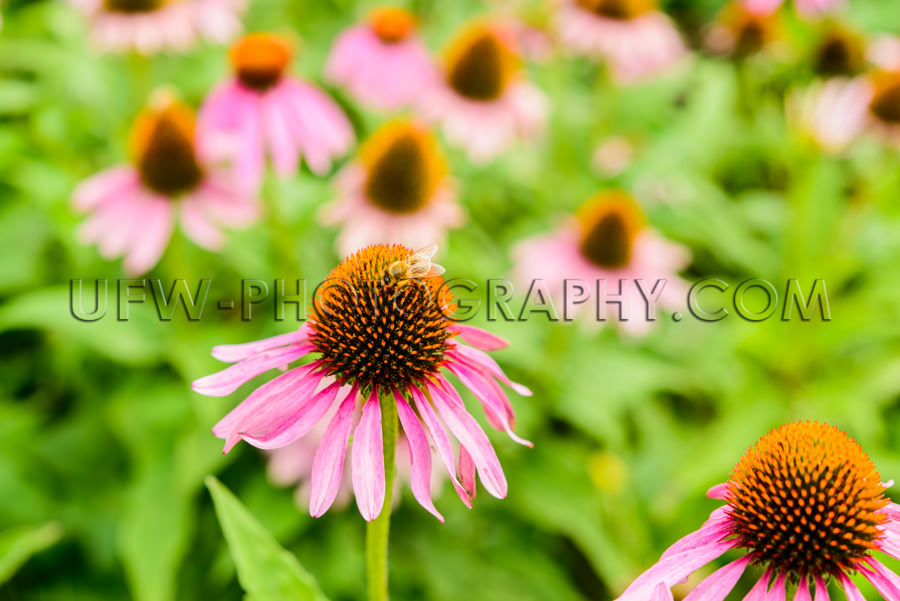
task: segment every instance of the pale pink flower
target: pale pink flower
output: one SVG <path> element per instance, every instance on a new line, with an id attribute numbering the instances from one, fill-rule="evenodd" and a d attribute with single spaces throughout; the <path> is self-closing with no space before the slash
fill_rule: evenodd
<path id="1" fill-rule="evenodd" d="M 750 564 L 766 568 L 744 600 L 749 601 L 779 600 L 812 601 L 811 588 L 815 591 L 815 601 L 829 601 L 827 581 L 835 583 L 850 601 L 865 601 L 849 575 L 859 572 L 886 601 L 900 601 L 900 577 L 873 556 L 875 550 L 900 560 L 900 507 L 883 495 L 889 484 L 882 483 L 874 465 L 857 443 L 835 427 L 816 422 L 800 422 L 785 425 L 764 436 L 737 462 L 730 480 L 709 490 L 708 497 L 725 501 L 725 505 L 715 510 L 701 528 L 676 542 L 623 592 L 618 601 L 672 601 L 672 587 L 730 550 L 740 550 L 746 553 L 707 576 L 685 597 L 685 601 L 724 601 Z"/>
<path id="2" fill-rule="evenodd" d="M 337 243 L 343 257 L 367 245 L 394 242 L 417 249 L 432 243 L 441 244 L 446 236 L 446 230 L 461 225 L 463 217 L 446 164 L 433 135 L 427 128 L 409 121 L 396 121 L 382 126 L 361 146 L 359 158 L 346 166 L 337 177 L 338 199 L 323 209 L 323 219 L 328 225 L 343 224 Z"/>
<path id="3" fill-rule="evenodd" d="M 92 213 L 79 232 L 86 243 L 97 243 L 102 256 L 108 259 L 124 255 L 125 272 L 134 275 L 144 273 L 155 265 L 166 248 L 172 233 L 176 214 L 186 235 L 199 245 L 210 250 L 220 250 L 225 239 L 218 225 L 237 227 L 249 225 L 258 218 L 259 206 L 255 199 L 236 190 L 229 175 L 204 164 L 196 157 L 193 141 L 193 112 L 167 94 L 157 94 L 151 102 L 151 107 L 136 120 L 133 132 L 134 164 L 107 169 L 83 182 L 74 191 L 73 204 L 77 211 Z"/>
<path id="4" fill-rule="evenodd" d="M 900 71 L 900 38 L 892 35 L 883 34 L 875 37 L 868 46 L 866 50 L 866 57 L 873 65 L 879 69 L 887 71 Z"/>
<path id="5" fill-rule="evenodd" d="M 531 445 L 513 433 L 514 411 L 499 381 L 521 394 L 531 394 L 528 389 L 511 381 L 485 351 L 504 347 L 506 342 L 482 330 L 450 320 L 452 296 L 434 266 L 417 258 L 411 249 L 397 245 L 378 245 L 365 248 L 341 262 L 317 290 L 310 321 L 294 332 L 247 344 L 214 347 L 213 356 L 234 365 L 194 382 L 193 390 L 209 396 L 225 396 L 266 371 L 277 368 L 288 371 L 261 386 L 214 427 L 213 434 L 225 440 L 225 453 L 242 439 L 261 449 L 278 449 L 304 437 L 337 405 L 315 454 L 310 480 L 310 513 L 317 518 L 327 511 L 339 492 L 350 434 L 352 486 L 359 510 L 367 521 L 379 516 L 385 499 L 385 472 L 382 431 L 382 404 L 395 408 L 412 457 L 410 482 L 413 495 L 423 507 L 443 521 L 431 500 L 431 444 L 435 447 L 460 499 L 469 507 L 475 491 L 476 471 L 488 493 L 501 499 L 507 494 L 507 482 L 492 445 L 443 371 L 449 372 L 480 401 L 489 423 L 523 444 Z M 457 459 L 445 425 L 460 443 Z M 313 361 L 289 369 L 290 364 L 308 357 Z M 355 411 L 361 410 L 359 422 L 354 426 Z"/>
<path id="6" fill-rule="evenodd" d="M 429 52 L 415 30 L 415 20 L 412 14 L 402 8 L 384 7 L 373 12 L 368 22 L 354 26 L 340 34 L 332 49 L 326 69 L 326 76 L 331 82 L 345 87 L 361 105 L 382 111 L 391 111 L 413 106 L 427 89 L 437 83 L 437 72 Z"/>
<path id="7" fill-rule="evenodd" d="M 597 147 L 592 156 L 592 165 L 602 176 L 612 177 L 621 173 L 632 163 L 635 153 L 635 146 L 626 136 L 612 136 L 603 140 Z"/>
<path id="8" fill-rule="evenodd" d="M 632 335 L 644 335 L 654 323 L 648 318 L 647 302 L 637 284 L 640 279 L 651 297 L 655 285 L 659 306 L 672 311 L 685 305 L 687 295 L 687 284 L 676 275 L 689 262 L 689 254 L 686 248 L 663 239 L 644 224 L 644 217 L 633 200 L 623 192 L 611 191 L 599 194 L 583 207 L 576 218 L 572 218 L 555 232 L 522 241 L 514 247 L 515 280 L 525 288 L 537 281 L 548 290 L 560 318 L 572 318 L 579 312 L 589 312 L 596 316 L 595 306 L 598 300 L 606 307 L 606 300 L 598 298 L 597 281 L 602 282 L 604 296 L 616 295 L 621 303 L 621 328 Z M 573 287 L 567 290 L 566 280 L 585 286 L 586 290 L 580 292 Z M 609 319 L 618 319 L 617 307 L 609 307 L 607 311 Z"/>
<path id="9" fill-rule="evenodd" d="M 447 51 L 440 84 L 432 87 L 422 99 L 420 113 L 426 121 L 440 123 L 447 140 L 453 145 L 465 150 L 473 162 L 486 163 L 501 154 L 517 140 L 532 137 L 542 130 L 546 121 L 547 101 L 542 92 L 525 78 L 514 50 L 514 43 L 506 39 L 508 33 L 500 23 L 479 22 L 471 24 L 460 32 Z"/>
<path id="10" fill-rule="evenodd" d="M 788 114 L 803 132 L 827 151 L 836 153 L 845 149 L 862 135 L 869 133 L 892 146 L 900 145 L 900 71 L 880 71 L 851 79 L 832 79 L 789 97 L 787 108 Z"/>
<path id="11" fill-rule="evenodd" d="M 807 17 L 814 17 L 821 16 L 828 12 L 832 11 L 844 4 L 845 0 L 794 0 L 794 5 L 798 13 Z M 744 7 L 750 12 L 759 15 L 770 15 L 777 11 L 783 4 L 785 0 L 740 0 Z"/>
<path id="12" fill-rule="evenodd" d="M 245 0 L 70 0 L 71 4 L 88 18 L 91 30 L 91 40 L 100 49 L 111 51 L 135 50 L 140 53 L 149 54 L 161 51 L 186 51 L 200 38 L 218 43 L 226 43 L 242 30 L 239 16 L 245 8 Z"/>
<path id="13" fill-rule="evenodd" d="M 557 16 L 560 41 L 572 51 L 607 63 L 615 80 L 621 83 L 633 83 L 663 74 L 672 69 L 686 54 L 686 48 L 675 26 L 667 16 L 657 9 L 653 0 L 561 0 Z"/>
<path id="14" fill-rule="evenodd" d="M 320 89 L 287 73 L 292 54 L 290 45 L 283 38 L 270 34 L 259 33 L 246 36 L 233 45 L 230 54 L 235 74 L 210 93 L 199 114 L 197 136 L 201 151 L 212 160 L 232 159 L 237 183 L 246 189 L 256 190 L 264 177 L 266 152 L 271 156 L 276 172 L 284 177 L 296 173 L 301 156 L 314 173 L 322 176 L 330 170 L 334 159 L 348 152 L 354 141 L 354 134 L 350 123 L 337 104 Z"/>

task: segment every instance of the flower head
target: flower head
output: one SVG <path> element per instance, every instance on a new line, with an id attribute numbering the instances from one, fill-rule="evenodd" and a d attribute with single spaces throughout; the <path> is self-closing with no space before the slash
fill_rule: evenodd
<path id="1" fill-rule="evenodd" d="M 816 422 L 789 423 L 767 434 L 739 460 L 728 482 L 712 488 L 709 496 L 726 501 L 726 505 L 716 510 L 700 530 L 678 541 L 664 553 L 659 562 L 637 578 L 618 600 L 623 601 L 651 598 L 658 590 L 672 598 L 667 589 L 732 548 L 743 550 L 745 555 L 713 573 L 698 585 L 688 598 L 720 601 L 726 597 L 750 562 L 766 568 L 763 575 L 747 599 L 785 598 L 787 585 L 796 586 L 796 599 L 811 599 L 809 587 L 814 585 L 817 599 L 828 599 L 825 579 L 834 579 L 851 599 L 862 600 L 862 596 L 847 574 L 860 571 L 886 599 L 898 599 L 900 579 L 871 555 L 876 550 L 897 558 L 900 553 L 900 511 L 883 495 L 888 485 L 884 484 L 871 460 L 854 440 L 833 426 Z"/>
<path id="2" fill-rule="evenodd" d="M 525 395 L 531 392 L 512 382 L 484 351 L 505 347 L 505 342 L 484 331 L 452 322 L 447 315 L 453 310 L 452 297 L 430 259 L 434 248 L 417 252 L 398 245 L 376 245 L 360 250 L 340 263 L 318 289 L 309 322 L 298 331 L 253 343 L 213 348 L 213 356 L 235 364 L 219 373 L 194 381 L 194 390 L 212 396 L 226 396 L 249 380 L 275 367 L 282 368 L 310 355 L 314 361 L 293 368 L 260 387 L 214 427 L 213 432 L 225 440 L 226 453 L 241 439 L 266 450 L 288 445 L 311 432 L 333 408 L 337 408 L 318 447 L 312 467 L 310 513 L 320 517 L 332 505 L 339 488 L 348 441 L 353 430 L 351 464 L 354 493 L 362 516 L 369 521 L 379 515 L 384 501 L 385 471 L 382 443 L 381 402 L 394 403 L 411 454 L 411 491 L 422 506 L 442 520 L 430 497 L 431 459 L 428 440 L 434 445 L 460 498 L 469 507 L 474 493 L 476 470 L 489 494 L 503 498 L 508 486 L 492 446 L 442 370 L 450 372 L 480 400 L 489 423 L 524 444 L 530 444 L 513 434 L 513 410 L 498 381 Z M 444 423 L 460 443 L 457 462 Z M 352 417 L 359 409 L 361 418 L 354 428 Z"/>
<path id="3" fill-rule="evenodd" d="M 684 56 L 686 49 L 674 25 L 658 8 L 655 0 L 564 0 L 560 5 L 557 21 L 561 40 L 573 52 L 608 63 L 613 77 L 621 83 L 632 83 L 662 74 L 669 70 Z"/>
<path id="4" fill-rule="evenodd" d="M 244 8 L 244 0 L 70 0 L 73 5 L 90 19 L 92 41 L 103 50 L 121 51 L 133 49 L 143 53 L 152 53 L 164 50 L 185 51 L 193 45 L 198 36 L 220 43 L 226 42 L 234 37 L 241 29 L 239 17 Z"/>
<path id="5" fill-rule="evenodd" d="M 825 77 L 851 77 L 859 74 L 866 68 L 866 47 L 865 40 L 857 33 L 844 26 L 832 22 L 825 30 L 815 49 L 812 62 L 815 73 Z"/>
<path id="6" fill-rule="evenodd" d="M 344 255 L 370 244 L 396 241 L 412 248 L 418 248 L 444 238 L 446 229 L 460 225 L 463 213 L 455 200 L 455 195 L 446 164 L 433 134 L 426 126 L 403 119 L 383 125 L 361 146 L 358 159 L 346 167 L 338 177 L 339 199 L 325 209 L 324 218 L 329 223 L 344 223 L 338 242 L 339 250 Z"/>
<path id="7" fill-rule="evenodd" d="M 533 135 L 543 127 L 547 111 L 546 100 L 542 93 L 524 78 L 520 60 L 503 24 L 488 22 L 476 22 L 464 27 L 450 44 L 445 54 L 441 84 L 435 87 L 422 99 L 420 110 L 426 120 L 440 122 L 449 141 L 467 151 L 471 159 L 477 162 L 487 162 L 501 153 L 518 138 Z"/>
<path id="8" fill-rule="evenodd" d="M 347 152 L 355 139 L 350 123 L 337 104 L 318 88 L 289 74 L 288 69 L 293 53 L 288 41 L 274 34 L 256 33 L 244 37 L 232 46 L 230 54 L 234 75 L 209 94 L 201 111 L 198 122 L 198 141 L 203 154 L 212 160 L 227 159 L 232 160 L 237 181 L 244 189 L 256 190 L 264 174 L 266 152 L 271 155 L 275 169 L 281 176 L 289 176 L 297 170 L 301 154 L 313 172 L 323 175 L 330 170 L 333 159 Z"/>
<path id="9" fill-rule="evenodd" d="M 564 308 L 567 315 L 577 311 L 574 296 L 564 296 L 566 280 L 578 280 L 590 286 L 601 280 L 613 290 L 619 284 L 623 297 L 621 326 L 633 334 L 645 333 L 652 323 L 646 318 L 645 301 L 635 282 L 642 280 L 652 286 L 655 281 L 661 283 L 659 302 L 667 308 L 678 308 L 685 298 L 686 286 L 675 274 L 688 263 L 688 253 L 683 247 L 665 241 L 647 227 L 644 215 L 633 199 L 622 191 L 611 190 L 597 195 L 582 207 L 572 219 L 555 232 L 520 242 L 514 250 L 517 281 L 526 286 L 537 280 L 544 282 L 556 302 L 570 304 Z"/>
<path id="10" fill-rule="evenodd" d="M 180 214 L 182 227 L 187 235 L 199 245 L 214 250 L 221 248 L 224 238 L 217 224 L 236 226 L 250 225 L 258 216 L 258 202 L 233 188 L 230 177 L 204 164 L 195 153 L 193 112 L 167 91 L 156 93 L 148 108 L 137 117 L 131 136 L 132 164 L 107 170 L 83 182 L 74 192 L 73 203 L 76 209 L 93 214 L 80 231 L 85 242 L 98 243 L 102 255 L 109 258 L 125 254 L 125 271 L 137 275 L 150 269 L 163 253 L 171 235 L 176 211 Z"/>
<path id="11" fill-rule="evenodd" d="M 393 7 L 382 7 L 373 11 L 367 23 L 351 27 L 340 35 L 334 44 L 325 74 L 332 82 L 346 87 L 360 104 L 379 110 L 390 111 L 414 105 L 430 87 L 436 84 L 437 73 L 430 56 L 416 30 L 416 21 L 413 15 L 404 9 Z"/>
<path id="12" fill-rule="evenodd" d="M 780 15 L 776 12 L 757 12 L 750 10 L 738 1 L 732 1 L 725 6 L 720 13 L 715 23 L 711 28 L 707 37 L 707 43 L 711 50 L 742 59 L 760 52 L 780 35 Z"/>

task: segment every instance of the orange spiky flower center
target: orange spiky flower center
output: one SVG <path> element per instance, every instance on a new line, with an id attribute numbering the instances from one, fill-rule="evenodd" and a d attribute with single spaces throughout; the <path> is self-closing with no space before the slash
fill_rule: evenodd
<path id="1" fill-rule="evenodd" d="M 194 113 L 188 106 L 176 100 L 169 93 L 163 92 L 152 99 L 149 107 L 138 116 L 131 133 L 131 143 L 137 169 L 142 183 L 151 190 L 165 196 L 176 196 L 193 190 L 203 178 L 203 171 L 197 159 L 194 144 Z"/>
<path id="2" fill-rule="evenodd" d="M 652 11 L 656 8 L 656 4 L 655 0 L 577 0 L 577 3 L 583 8 L 599 16 L 611 19 L 620 20 L 629 20 Z"/>
<path id="3" fill-rule="evenodd" d="M 370 21 L 372 29 L 381 41 L 391 44 L 402 42 L 415 30 L 416 22 L 414 15 L 407 10 L 397 7 L 383 7 L 375 9 L 371 14 Z"/>
<path id="4" fill-rule="evenodd" d="M 870 112 L 881 121 L 889 125 L 900 125 L 900 72 L 891 72 L 885 71 L 872 74 L 871 79 L 874 89 L 874 93 L 869 108 Z"/>
<path id="5" fill-rule="evenodd" d="M 583 256 L 599 267 L 607 269 L 619 269 L 628 265 L 632 257 L 635 238 L 644 226 L 644 218 L 633 199 L 624 192 L 612 191 L 599 194 L 579 210 L 577 218 L 581 228 L 581 240 L 580 249 Z"/>
<path id="6" fill-rule="evenodd" d="M 885 487 L 873 463 L 857 443 L 840 430 L 830 425 L 816 422 L 788 423 L 767 434 L 739 460 L 729 482 L 726 497 L 729 505 L 732 532 L 758 563 L 766 563 L 779 573 L 802 577 L 840 574 L 852 569 L 873 549 L 880 534 L 878 526 L 887 519 L 881 510 L 890 502 L 883 494 Z"/>
<path id="7" fill-rule="evenodd" d="M 852 76 L 861 72 L 865 65 L 865 46 L 863 40 L 856 34 L 844 28 L 837 26 L 833 26 L 822 39 L 815 51 L 814 60 L 814 68 L 817 73 L 824 76 Z"/>
<path id="8" fill-rule="evenodd" d="M 268 33 L 253 33 L 245 36 L 232 45 L 229 54 L 231 62 L 240 82 L 249 88 L 258 91 L 264 91 L 276 85 L 280 80 L 292 57 L 292 48 L 289 42 L 281 36 Z"/>
<path id="9" fill-rule="evenodd" d="M 373 245 L 356 252 L 337 265 L 315 294 L 310 324 L 312 331 L 311 342 L 321 354 L 321 359 L 328 373 L 344 382 L 359 384 L 364 391 L 373 388 L 401 388 L 424 380 L 437 371 L 449 346 L 448 316 L 453 312 L 452 297 L 440 276 L 406 279 L 397 276 L 397 267 L 407 264 L 413 256 L 413 250 L 399 245 Z"/>
<path id="10" fill-rule="evenodd" d="M 129 14 L 135 14 L 152 12 L 157 10 L 166 4 L 166 0 L 104 0 L 103 5 L 105 9 L 111 12 Z"/>
<path id="11" fill-rule="evenodd" d="M 397 213 L 412 213 L 422 208 L 429 202 L 447 171 L 446 165 L 438 150 L 437 143 L 432 133 L 425 128 L 407 121 L 398 121 L 382 126 L 366 141 L 360 152 L 361 159 L 366 168 L 365 194 L 373 204 L 387 211 Z"/>
<path id="12" fill-rule="evenodd" d="M 514 52 L 491 26 L 480 24 L 469 26 L 458 35 L 447 51 L 446 69 L 447 83 L 459 94 L 473 101 L 491 101 L 500 97 L 518 70 L 519 62 Z"/>

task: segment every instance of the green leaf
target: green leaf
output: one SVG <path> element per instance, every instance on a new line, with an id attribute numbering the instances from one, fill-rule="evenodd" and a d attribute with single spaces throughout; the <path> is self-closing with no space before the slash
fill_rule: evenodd
<path id="1" fill-rule="evenodd" d="M 259 601 L 327 601 L 327 597 L 321 592 L 314 578 L 302 567 L 294 556 L 280 546 L 277 542 L 259 523 L 230 491 L 214 477 L 208 476 L 205 482 L 211 494 L 218 518 L 237 569 L 239 581 L 250 598 Z"/>
<path id="2" fill-rule="evenodd" d="M 57 543 L 62 536 L 63 528 L 58 522 L 50 522 L 38 527 L 18 527 L 0 532 L 0 585 L 7 580 L 33 555 Z"/>

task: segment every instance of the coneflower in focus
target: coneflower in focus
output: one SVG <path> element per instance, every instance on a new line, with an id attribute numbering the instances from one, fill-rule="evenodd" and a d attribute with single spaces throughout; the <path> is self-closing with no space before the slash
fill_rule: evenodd
<path id="1" fill-rule="evenodd" d="M 726 501 L 700 529 L 676 542 L 662 555 L 659 561 L 636 579 L 617 601 L 672 601 L 671 587 L 730 550 L 739 550 L 745 554 L 706 577 L 685 597 L 685 601 L 723 601 L 750 564 L 765 569 L 745 601 L 781 600 L 812 601 L 811 588 L 815 591 L 815 601 L 829 601 L 828 580 L 841 588 L 849 601 L 865 601 L 849 575 L 858 573 L 867 579 L 886 601 L 900 601 L 900 577 L 873 556 L 876 551 L 900 560 L 900 508 L 884 495 L 888 487 L 858 443 L 833 426 L 817 422 L 787 423 L 760 439 L 737 463 L 729 481 L 710 490 L 709 497 Z"/>
<path id="2" fill-rule="evenodd" d="M 393 473 L 393 465 L 386 464 L 382 420 L 392 429 L 398 422 L 409 445 L 411 460 L 410 484 L 415 499 L 443 522 L 431 499 L 431 444 L 436 450 L 461 501 L 471 507 L 477 473 L 488 493 L 501 499 L 507 495 L 507 482 L 492 445 L 445 373 L 451 374 L 480 401 L 489 423 L 523 444 L 531 445 L 513 433 L 514 413 L 500 382 L 523 395 L 531 391 L 509 379 L 486 351 L 503 348 L 507 343 L 487 332 L 451 321 L 452 297 L 431 258 L 434 248 L 419 253 L 399 245 L 374 245 L 361 250 L 342 261 L 318 289 L 310 321 L 295 332 L 247 344 L 214 347 L 213 356 L 234 365 L 194 382 L 194 391 L 211 396 L 226 396 L 261 373 L 311 358 L 259 387 L 212 429 L 215 435 L 225 440 L 225 453 L 242 439 L 263 450 L 284 447 L 309 434 L 332 409 L 336 408 L 315 453 L 310 481 L 310 514 L 320 517 L 332 505 L 340 489 L 347 446 L 352 434 L 351 467 L 354 495 L 361 514 L 368 521 L 380 516 L 385 499 L 386 469 Z M 460 443 L 456 455 L 444 425 Z"/>

